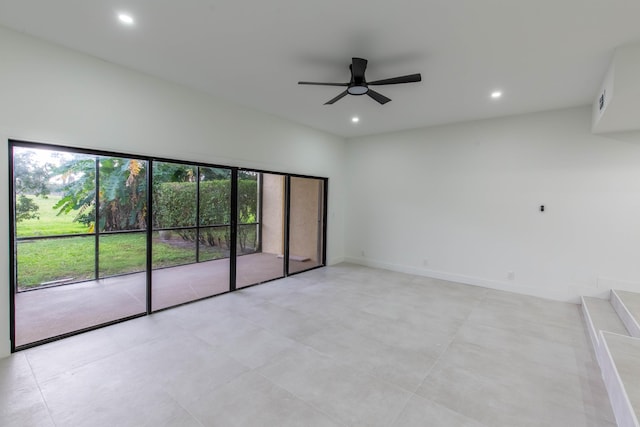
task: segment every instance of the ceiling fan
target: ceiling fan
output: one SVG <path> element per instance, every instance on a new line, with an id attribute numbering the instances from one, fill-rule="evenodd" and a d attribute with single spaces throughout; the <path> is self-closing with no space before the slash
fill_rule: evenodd
<path id="1" fill-rule="evenodd" d="M 364 76 L 368 61 L 361 58 L 352 58 L 352 63 L 349 67 L 351 72 L 351 78 L 349 83 L 333 83 L 311 82 L 301 81 L 297 84 L 306 85 L 312 85 L 335 86 L 347 87 L 347 89 L 334 98 L 325 103 L 326 106 L 334 103 L 348 94 L 353 95 L 367 95 L 383 105 L 392 100 L 368 87 L 371 86 L 385 85 L 406 83 L 421 82 L 421 74 L 414 74 L 369 82 L 367 82 Z"/>

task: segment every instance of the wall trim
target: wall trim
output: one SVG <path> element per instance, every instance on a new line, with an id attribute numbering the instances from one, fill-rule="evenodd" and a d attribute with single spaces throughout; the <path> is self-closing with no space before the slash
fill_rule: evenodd
<path id="1" fill-rule="evenodd" d="M 346 256 L 344 262 L 370 267 L 394 271 L 403 273 L 449 281 L 491 289 L 510 292 L 564 302 L 579 304 L 580 297 L 583 293 L 594 293 L 587 289 L 579 289 L 572 288 L 578 293 L 569 292 L 567 289 L 555 290 L 547 288 L 538 288 L 529 286 L 521 285 L 516 282 L 509 282 L 470 276 L 462 275 L 454 273 L 421 268 L 358 257 L 352 257 Z"/>
<path id="2" fill-rule="evenodd" d="M 335 258 L 332 258 L 328 260 L 327 261 L 327 266 L 330 266 L 346 262 L 344 257 L 339 257 Z"/>

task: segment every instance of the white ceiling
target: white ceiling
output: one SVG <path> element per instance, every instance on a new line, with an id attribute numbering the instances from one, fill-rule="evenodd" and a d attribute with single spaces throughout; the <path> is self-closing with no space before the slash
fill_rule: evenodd
<path id="1" fill-rule="evenodd" d="M 640 42 L 640 1 L 636 0 L 287 0 L 256 1 L 222 0 L 0 0 L 0 24 L 122 65 L 207 92 L 231 101 L 345 137 L 374 134 L 411 128 L 589 104 L 596 95 L 616 46 Z M 376 87 L 378 91 L 394 100 L 383 107 L 368 97 L 348 96 L 330 107 L 322 104 L 342 91 L 342 87 L 298 86 L 297 81 L 349 81 L 348 66 L 353 56 L 369 59 L 368 81 L 414 73 L 422 73 L 422 83 Z M 127 29 L 116 20 L 117 11 L 127 11 L 135 17 L 137 24 Z M 490 100 L 489 93 L 500 88 L 505 94 L 499 101 Z M 362 118 L 356 126 L 350 122 L 353 114 Z"/>

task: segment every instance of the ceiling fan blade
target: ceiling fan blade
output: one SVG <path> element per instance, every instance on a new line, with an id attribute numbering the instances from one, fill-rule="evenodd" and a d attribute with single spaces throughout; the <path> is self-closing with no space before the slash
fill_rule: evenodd
<path id="1" fill-rule="evenodd" d="M 358 58 L 352 58 L 352 65 L 351 69 L 353 78 L 355 82 L 364 82 L 364 76 L 368 61 L 366 59 Z"/>
<path id="2" fill-rule="evenodd" d="M 337 96 L 324 104 L 325 105 L 330 105 L 334 103 L 342 98 L 348 94 L 349 93 L 345 90 Z"/>
<path id="3" fill-rule="evenodd" d="M 392 100 L 383 95 L 373 90 L 369 89 L 367 93 L 368 97 L 369 96 L 378 102 L 382 105 L 386 104 L 388 102 Z"/>
<path id="4" fill-rule="evenodd" d="M 311 82 L 301 81 L 297 83 L 301 85 L 312 85 L 331 86 L 347 86 L 350 84 L 348 83 L 335 83 L 315 82 Z"/>
<path id="5" fill-rule="evenodd" d="M 387 79 L 379 80 L 372 82 L 368 82 L 368 85 L 384 85 L 397 84 L 406 83 L 421 82 L 421 76 L 418 72 L 418 74 L 414 74 Z"/>

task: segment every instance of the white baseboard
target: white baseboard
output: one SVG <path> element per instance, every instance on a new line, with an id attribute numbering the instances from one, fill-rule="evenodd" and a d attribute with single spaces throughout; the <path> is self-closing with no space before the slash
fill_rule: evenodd
<path id="1" fill-rule="evenodd" d="M 6 344 L 5 346 L 0 346 L 0 359 L 10 356 L 11 352 L 10 350 L 11 348 L 11 343 L 9 339 Z"/>
<path id="2" fill-rule="evenodd" d="M 337 258 L 332 258 L 327 260 L 327 265 L 330 266 L 345 262 L 345 258 L 344 257 L 341 257 Z"/>
<path id="3" fill-rule="evenodd" d="M 379 268 L 414 275 L 427 277 L 493 289 L 538 297 L 552 300 L 579 304 L 583 289 L 573 288 L 566 288 L 558 290 L 546 288 L 540 288 L 522 285 L 516 282 L 506 281 L 500 281 L 451 273 L 397 264 L 357 257 L 347 257 L 343 258 L 345 262 L 376 268 Z"/>

